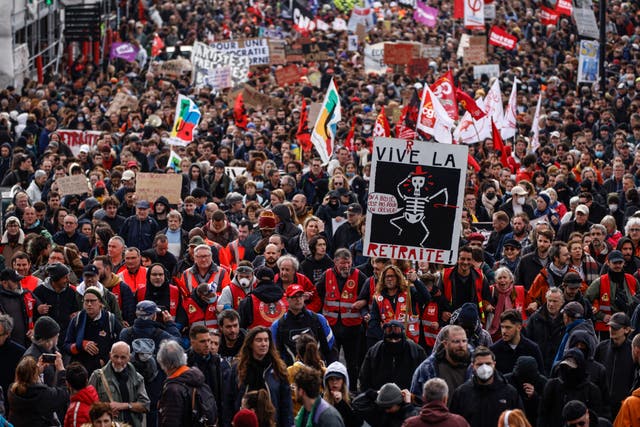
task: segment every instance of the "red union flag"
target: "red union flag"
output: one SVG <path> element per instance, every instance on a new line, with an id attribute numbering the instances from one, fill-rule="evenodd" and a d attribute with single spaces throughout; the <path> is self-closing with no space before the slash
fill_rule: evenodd
<path id="1" fill-rule="evenodd" d="M 572 14 L 572 1 L 570 0 L 558 0 L 556 5 L 555 12 L 556 14 L 560 15 L 564 15 L 571 16 Z"/>
<path id="2" fill-rule="evenodd" d="M 436 96 L 437 96 L 448 115 L 453 120 L 458 120 L 459 117 L 454 84 L 453 75 L 451 70 L 450 70 L 442 76 L 433 84 L 429 87 Z"/>
<path id="3" fill-rule="evenodd" d="M 558 20 L 558 16 L 555 11 L 544 6 L 540 6 L 540 19 L 542 24 L 545 25 L 556 25 Z"/>
<path id="4" fill-rule="evenodd" d="M 489 36 L 489 44 L 500 47 L 502 47 L 508 50 L 513 50 L 516 46 L 518 40 L 517 37 L 511 35 L 499 27 L 493 26 L 491 29 Z"/>

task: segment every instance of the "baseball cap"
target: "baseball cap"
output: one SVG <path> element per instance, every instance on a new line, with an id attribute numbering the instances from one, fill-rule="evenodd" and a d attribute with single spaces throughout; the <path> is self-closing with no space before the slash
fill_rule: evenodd
<path id="1" fill-rule="evenodd" d="M 130 170 L 127 170 L 122 173 L 122 177 L 121 180 L 126 181 L 127 181 L 131 180 L 135 178 L 135 174 L 134 172 Z"/>
<path id="2" fill-rule="evenodd" d="M 579 274 L 572 272 L 566 273 L 563 279 L 563 282 L 567 287 L 572 288 L 576 288 L 581 286 L 582 284 L 582 279 Z"/>
<path id="3" fill-rule="evenodd" d="M 140 317 L 141 316 L 150 316 L 156 313 L 162 311 L 158 307 L 155 302 L 148 300 L 144 300 L 139 302 L 136 306 L 136 316 Z"/>
<path id="4" fill-rule="evenodd" d="M 6 281 L 4 280 L 6 280 L 14 282 L 18 282 L 22 280 L 23 276 L 19 275 L 14 269 L 4 269 L 0 274 L 0 280 Z"/>
<path id="5" fill-rule="evenodd" d="M 196 246 L 200 245 L 205 244 L 205 243 L 204 239 L 200 236 L 195 236 L 191 238 L 189 242 L 189 246 Z"/>
<path id="6" fill-rule="evenodd" d="M 79 152 L 83 153 L 87 153 L 87 155 L 90 151 L 90 149 L 89 145 L 85 144 L 84 144 L 80 146 Z"/>
<path id="7" fill-rule="evenodd" d="M 288 286 L 285 292 L 285 296 L 289 298 L 294 296 L 300 293 L 305 293 L 304 289 L 301 285 L 295 284 L 293 284 Z"/>
<path id="8" fill-rule="evenodd" d="M 362 207 L 357 203 L 353 203 L 348 206 L 347 211 L 348 213 L 361 214 L 362 212 Z"/>
<path id="9" fill-rule="evenodd" d="M 528 193 L 525 189 L 520 186 L 516 185 L 518 186 L 514 186 L 511 191 L 512 195 L 519 196 L 526 196 Z"/>
<path id="10" fill-rule="evenodd" d="M 623 312 L 619 312 L 612 315 L 607 325 L 614 329 L 619 329 L 623 327 L 631 327 L 631 322 L 629 316 Z"/>
<path id="11" fill-rule="evenodd" d="M 624 258 L 622 252 L 618 250 L 614 250 L 609 253 L 607 260 L 610 262 L 624 262 Z"/>
<path id="12" fill-rule="evenodd" d="M 510 246 L 508 247 L 513 247 L 519 249 L 523 248 L 522 247 L 521 243 L 519 242 L 515 239 L 507 239 L 504 244 L 503 246 L 505 247 Z"/>
<path id="13" fill-rule="evenodd" d="M 99 272 L 96 266 L 92 264 L 87 264 L 83 269 L 83 276 L 86 275 L 99 275 Z"/>
<path id="14" fill-rule="evenodd" d="M 583 305 L 575 301 L 567 303 L 561 311 L 561 313 L 566 313 L 570 317 L 574 319 L 583 318 L 584 314 L 584 309 Z"/>
<path id="15" fill-rule="evenodd" d="M 141 200 L 136 203 L 136 207 L 142 209 L 149 209 L 150 207 L 150 205 L 148 201 L 144 200 Z"/>
<path id="16" fill-rule="evenodd" d="M 582 204 L 581 204 L 576 207 L 576 213 L 580 213 L 585 215 L 588 216 L 589 214 L 589 209 L 586 205 Z"/>
<path id="17" fill-rule="evenodd" d="M 468 241 L 477 241 L 484 242 L 485 238 L 484 237 L 481 233 L 477 232 L 472 232 L 467 238 Z"/>

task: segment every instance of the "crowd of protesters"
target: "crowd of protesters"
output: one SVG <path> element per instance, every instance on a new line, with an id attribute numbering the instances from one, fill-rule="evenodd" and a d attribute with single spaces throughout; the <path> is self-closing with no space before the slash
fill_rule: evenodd
<path id="1" fill-rule="evenodd" d="M 262 107 L 234 108 L 234 99 L 206 88 L 193 88 L 190 75 L 162 76 L 149 63 L 174 59 L 195 42 L 260 37 L 265 29 L 284 31 L 288 45 L 301 36 L 293 29 L 288 2 L 228 1 L 134 2 L 119 9 L 120 25 L 108 33 L 110 41 L 130 42 L 141 48 L 135 62 L 89 58 L 84 50 L 57 74 L 0 90 L 0 185 L 12 194 L 3 215 L 0 249 L 0 424 L 19 426 L 89 425 L 350 426 L 636 426 L 640 425 L 640 208 L 640 9 L 632 2 L 608 1 L 605 87 L 578 84 L 577 28 L 571 17 L 561 16 L 557 25 L 542 25 L 539 2 L 499 2 L 494 22 L 519 38 L 515 51 L 488 46 L 488 63 L 500 64 L 503 93 L 517 77 L 517 135 L 505 143 L 506 157 L 495 151 L 492 138 L 468 146 L 477 167 L 467 169 L 460 250 L 454 266 L 367 257 L 363 242 L 375 122 L 382 107 L 403 108 L 419 88 L 451 69 L 458 86 L 474 98 L 486 95 L 493 81 L 484 75 L 478 79 L 457 54 L 460 35 L 468 31 L 453 18 L 452 4 L 438 1 L 438 24 L 431 29 L 413 21 L 411 8 L 385 1 L 373 4 L 377 22 L 354 52 L 347 49 L 347 31 L 334 31 L 332 22 L 350 17 L 346 2 L 315 5 L 315 15 L 330 27 L 304 35 L 328 48 L 327 60 L 301 63 L 301 82 L 279 88 L 272 66 L 252 67 L 246 83 L 276 101 Z M 334 156 L 327 165 L 300 140 L 302 106 L 321 101 L 332 78 L 337 85 L 342 106 Z M 414 41 L 442 47 L 423 76 L 411 77 L 395 66 L 380 75 L 365 73 L 363 46 L 383 41 Z M 203 115 L 190 145 L 173 148 L 181 160 L 178 168 L 171 161 L 167 138 L 172 127 L 178 93 L 193 98 Z M 137 174 L 147 172 L 181 174 L 180 203 L 136 196 Z M 59 133 L 60 129 L 100 131 L 96 144 L 70 148 Z M 62 194 L 56 180 L 73 174 L 87 177 L 86 194 Z M 532 149 L 531 130 L 537 96 L 543 96 L 538 150 Z M 138 104 L 106 113 L 118 92 L 134 96 Z M 246 168 L 242 174 L 228 174 L 227 167 Z"/>

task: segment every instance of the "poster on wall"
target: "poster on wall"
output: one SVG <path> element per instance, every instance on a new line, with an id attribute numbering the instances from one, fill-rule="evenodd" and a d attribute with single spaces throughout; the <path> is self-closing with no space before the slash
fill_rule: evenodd
<path id="1" fill-rule="evenodd" d="M 414 141 L 409 143 L 405 140 L 392 138 L 376 138 L 374 142 L 364 246 L 366 256 L 431 262 L 451 265 L 456 263 L 461 230 L 461 221 L 468 150 L 467 146 Z"/>

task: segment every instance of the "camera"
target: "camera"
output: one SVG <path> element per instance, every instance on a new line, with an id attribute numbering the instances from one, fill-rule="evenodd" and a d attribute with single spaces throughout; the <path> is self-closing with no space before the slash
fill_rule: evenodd
<path id="1" fill-rule="evenodd" d="M 55 363 L 56 359 L 56 354 L 48 353 L 43 353 L 42 355 L 42 359 L 44 363 L 51 364 Z"/>

